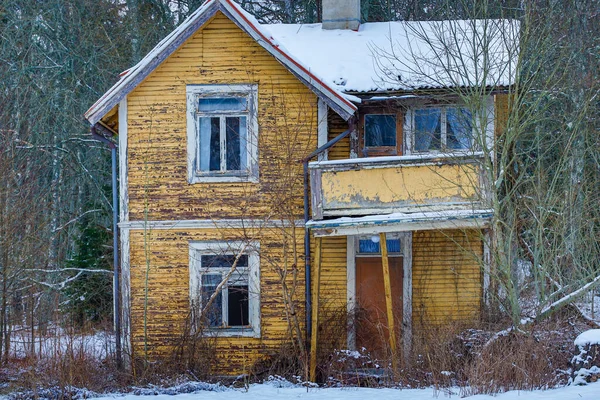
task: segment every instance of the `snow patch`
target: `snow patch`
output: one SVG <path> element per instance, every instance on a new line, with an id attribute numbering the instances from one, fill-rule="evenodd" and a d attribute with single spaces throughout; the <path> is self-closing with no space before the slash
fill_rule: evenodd
<path id="1" fill-rule="evenodd" d="M 579 347 L 582 347 L 590 345 L 600 345 L 600 329 L 592 329 L 582 333 L 575 339 L 574 344 Z"/>

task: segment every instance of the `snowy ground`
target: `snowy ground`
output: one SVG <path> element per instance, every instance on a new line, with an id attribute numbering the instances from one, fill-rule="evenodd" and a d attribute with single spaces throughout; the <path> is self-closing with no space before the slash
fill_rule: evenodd
<path id="1" fill-rule="evenodd" d="M 255 384 L 250 386 L 248 390 L 220 388 L 215 391 L 203 391 L 194 393 L 174 395 L 130 395 L 101 397 L 102 400 L 116 399 L 133 400 L 207 400 L 215 399 L 222 400 L 256 400 L 271 399 L 275 400 L 302 399 L 353 400 L 366 400 L 370 399 L 385 400 L 425 400 L 463 397 L 459 388 L 452 391 L 436 391 L 432 389 L 407 389 L 403 390 L 393 389 L 345 388 L 326 388 L 322 389 L 297 387 L 282 387 L 276 384 Z M 467 398 L 475 400 L 542 400 L 568 400 L 572 399 L 589 400 L 600 400 L 600 382 L 585 386 L 572 386 L 556 389 L 529 392 L 521 391 L 512 391 L 496 395 L 478 395 Z"/>
<path id="2" fill-rule="evenodd" d="M 74 334 L 66 332 L 59 328 L 54 328 L 44 337 L 34 337 L 34 343 L 35 352 L 38 357 L 50 357 L 59 354 L 64 354 L 68 352 L 83 353 L 90 354 L 99 360 L 103 360 L 113 352 L 114 338 L 110 332 L 99 331 L 93 334 Z M 17 329 L 12 333 L 11 344 L 11 357 L 23 358 L 31 352 L 31 344 L 30 331 L 23 329 Z"/>

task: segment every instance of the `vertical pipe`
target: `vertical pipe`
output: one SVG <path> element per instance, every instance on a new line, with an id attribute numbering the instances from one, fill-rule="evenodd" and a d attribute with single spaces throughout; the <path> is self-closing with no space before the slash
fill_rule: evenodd
<path id="1" fill-rule="evenodd" d="M 310 232 L 306 224 L 309 219 L 309 205 L 308 172 L 308 160 L 303 161 L 304 183 L 304 210 L 305 232 L 304 244 L 305 258 L 305 297 L 306 331 L 310 336 L 311 328 L 311 275 L 310 267 L 311 263 L 310 250 Z M 307 337 L 307 345 L 310 346 L 310 341 Z"/>
<path id="2" fill-rule="evenodd" d="M 386 234 L 384 233 L 380 233 L 380 244 L 382 260 L 383 273 L 386 304 L 388 329 L 389 333 L 389 343 L 391 351 L 393 375 L 395 379 L 397 371 L 396 342 L 395 324 L 393 310 L 393 302 L 391 290 L 391 283 L 388 256 Z"/>
<path id="3" fill-rule="evenodd" d="M 120 294 L 119 290 L 120 286 L 119 261 L 118 232 L 118 196 L 117 173 L 117 163 L 116 146 L 111 146 L 112 170 L 112 186 L 113 218 L 113 298 L 114 325 L 115 335 L 115 342 L 116 360 L 117 368 L 121 369 L 122 365 L 121 342 L 121 329 L 120 306 Z"/>
<path id="4" fill-rule="evenodd" d="M 313 293 L 314 297 L 312 303 L 313 310 L 312 311 L 312 328 L 311 335 L 310 358 L 310 381 L 315 382 L 316 378 L 317 352 L 318 328 L 318 315 L 320 287 L 321 259 L 322 238 L 317 236 L 315 244 L 315 289 Z"/>

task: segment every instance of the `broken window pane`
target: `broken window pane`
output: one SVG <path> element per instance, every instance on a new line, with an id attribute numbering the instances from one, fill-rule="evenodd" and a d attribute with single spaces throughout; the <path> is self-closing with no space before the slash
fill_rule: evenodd
<path id="1" fill-rule="evenodd" d="M 238 326 L 249 326 L 248 289 L 248 285 L 239 285 L 237 286 L 229 286 L 228 299 L 228 325 L 233 327 Z"/>

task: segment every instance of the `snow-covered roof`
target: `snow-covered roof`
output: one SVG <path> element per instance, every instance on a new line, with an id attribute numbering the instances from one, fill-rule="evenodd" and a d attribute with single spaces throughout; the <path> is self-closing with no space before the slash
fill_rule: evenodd
<path id="1" fill-rule="evenodd" d="M 517 50 L 519 22 L 507 20 L 446 21 L 428 22 L 387 22 L 362 24 L 358 31 L 344 30 L 323 30 L 320 24 L 261 24 L 232 0 L 208 0 L 178 27 L 166 37 L 135 66 L 121 74 L 119 81 L 100 98 L 85 114 L 91 125 L 95 124 L 218 11 L 223 12 L 311 89 L 343 118 L 348 119 L 357 109 L 354 103 L 361 101 L 351 93 L 380 92 L 421 88 L 437 88 L 463 86 L 504 86 L 512 83 Z"/>
<path id="2" fill-rule="evenodd" d="M 323 30 L 320 24 L 276 24 L 266 26 L 272 36 L 302 63 L 309 66 L 312 71 L 342 92 L 370 92 L 468 86 L 507 86 L 513 82 L 518 46 L 519 23 L 512 20 L 453 20 L 451 21 L 385 22 L 363 23 L 357 31 L 347 30 Z"/>

